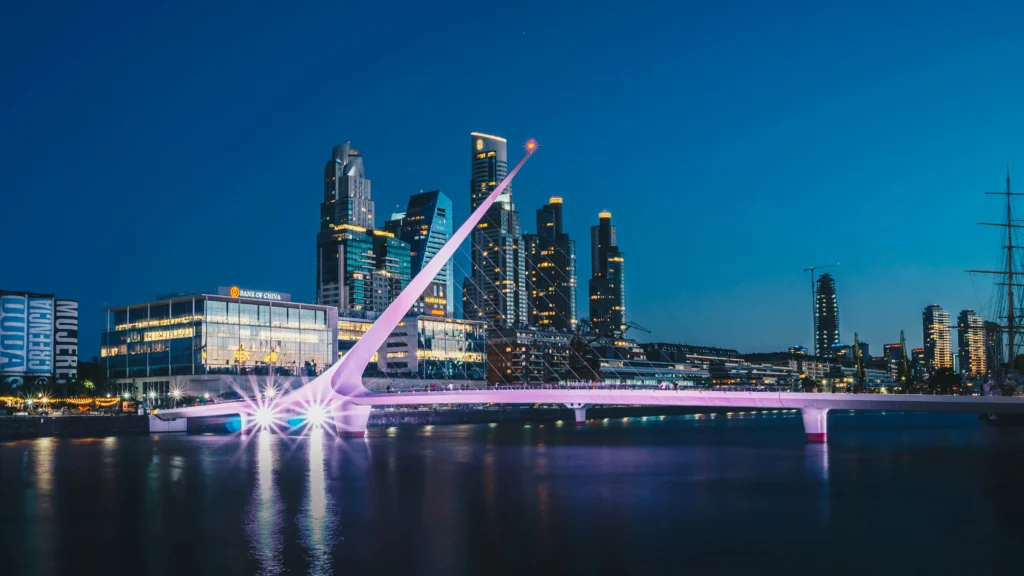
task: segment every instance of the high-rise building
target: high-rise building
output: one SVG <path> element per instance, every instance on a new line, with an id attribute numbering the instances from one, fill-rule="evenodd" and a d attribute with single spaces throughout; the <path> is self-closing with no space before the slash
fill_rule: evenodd
<path id="1" fill-rule="evenodd" d="M 317 303 L 336 307 L 341 313 L 356 312 L 383 311 L 410 280 L 409 246 L 390 232 L 374 230 L 374 203 L 371 196 L 370 180 L 366 178 L 362 156 L 347 143 L 336 146 L 325 168 L 324 200 L 321 205 L 321 224 L 317 239 L 317 264 L 316 295 Z"/>
<path id="2" fill-rule="evenodd" d="M 365 228 L 349 224 L 330 224 L 328 230 L 323 230 L 318 234 L 317 249 L 317 304 L 337 307 L 340 312 L 357 311 L 373 310 L 373 275 L 376 265 L 373 240 Z"/>
<path id="3" fill-rule="evenodd" d="M 883 358 L 886 362 L 897 363 L 901 362 L 903 359 L 903 349 L 899 343 L 892 343 L 888 344 L 885 344 L 883 348 Z"/>
<path id="4" fill-rule="evenodd" d="M 834 345 L 839 344 L 840 340 L 840 329 L 837 296 L 834 278 L 827 272 L 818 277 L 815 295 L 815 353 L 819 355 L 828 355 Z"/>
<path id="5" fill-rule="evenodd" d="M 363 160 L 358 151 L 351 148 L 349 142 L 335 146 L 332 152 L 332 157 L 325 166 L 324 179 L 324 200 L 321 206 L 321 230 L 327 230 L 330 224 L 349 224 L 368 229 L 374 227 L 374 203 L 371 196 L 371 181 L 366 178 Z"/>
<path id="6" fill-rule="evenodd" d="M 928 305 L 923 313 L 924 362 L 930 374 L 941 368 L 953 369 L 953 362 L 950 327 L 950 317 L 948 312 L 944 310 L 938 305 Z"/>
<path id="7" fill-rule="evenodd" d="M 964 374 L 972 376 L 981 376 L 987 373 L 987 359 L 984 320 L 979 315 L 971 309 L 967 309 L 960 312 L 957 323 L 958 337 L 958 347 L 959 371 Z"/>
<path id="8" fill-rule="evenodd" d="M 597 258 L 592 258 L 592 276 L 589 282 L 590 306 L 590 322 L 596 332 L 604 336 L 613 336 L 626 325 L 626 293 L 624 263 L 626 254 L 619 250 L 616 242 L 614 228 L 611 224 L 611 212 L 604 211 L 599 214 L 599 225 L 591 227 L 591 252 L 597 254 Z"/>
<path id="9" fill-rule="evenodd" d="M 409 283 L 411 279 L 410 248 L 409 244 L 395 237 L 393 233 L 385 230 L 373 230 L 373 248 L 375 264 L 373 273 L 374 283 L 374 289 L 372 307 L 373 311 L 382 312 L 389 306 Z"/>
<path id="10" fill-rule="evenodd" d="M 392 219 L 386 223 L 385 228 L 410 245 L 411 273 L 414 277 L 436 254 L 453 233 L 452 222 L 452 200 L 438 190 L 411 195 L 406 212 L 392 214 Z M 412 313 L 438 316 L 451 316 L 454 310 L 453 293 L 454 277 L 450 259 L 437 275 L 434 280 L 421 297 Z"/>
<path id="11" fill-rule="evenodd" d="M 576 309 L 576 286 L 577 282 L 575 244 L 562 229 L 562 198 L 552 197 L 547 204 L 537 210 L 537 234 L 524 235 L 528 263 L 529 277 L 532 282 L 532 304 L 531 308 L 532 324 L 545 328 L 553 328 L 567 331 L 574 330 L 577 322 Z"/>
<path id="12" fill-rule="evenodd" d="M 519 214 L 512 203 L 511 191 L 509 187 L 499 196 L 472 233 L 471 240 L 472 271 L 463 283 L 463 314 L 466 319 L 486 321 L 492 326 L 502 328 L 523 326 L 529 322 L 529 294 L 526 288 L 526 252 L 522 237 Z M 507 174 L 506 139 L 474 132 L 471 136 L 471 176 L 470 189 L 471 209 L 475 209 L 495 188 Z"/>
<path id="13" fill-rule="evenodd" d="M 986 362 L 987 368 L 992 372 L 996 372 L 1005 361 L 1003 341 L 1003 329 L 997 322 L 988 321 L 984 322 L 987 361 Z"/>

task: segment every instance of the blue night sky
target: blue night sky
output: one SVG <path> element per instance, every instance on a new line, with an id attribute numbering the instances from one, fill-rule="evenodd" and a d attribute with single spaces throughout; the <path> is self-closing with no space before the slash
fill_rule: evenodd
<path id="1" fill-rule="evenodd" d="M 999 231 L 973 225 L 1000 218 L 1000 200 L 980 193 L 1004 187 L 1004 166 L 1019 166 L 1024 180 L 1020 3 L 874 2 L 450 2 L 197 3 L 185 2 L 58 3 L 13 0 L 0 6 L 0 227 L 2 288 L 56 293 L 83 302 L 82 356 L 98 354 L 103 306 L 143 302 L 160 293 L 207 290 L 233 284 L 292 293 L 297 300 L 312 301 L 322 170 L 334 144 L 350 140 L 363 154 L 377 204 L 378 225 L 413 192 L 441 188 L 455 201 L 457 224 L 468 216 L 469 132 L 476 130 L 508 137 L 514 163 L 520 142 L 535 136 L 542 146 L 512 187 L 527 232 L 534 230 L 534 210 L 551 195 L 564 196 L 568 232 L 577 240 L 582 304 L 589 275 L 589 229 L 603 208 L 611 211 L 628 264 L 629 318 L 653 330 L 652 339 L 768 351 L 811 342 L 810 291 L 805 266 L 835 262 L 844 342 L 857 330 L 876 355 L 905 328 L 910 346 L 921 345 L 921 309 L 937 302 L 953 314 L 968 306 L 990 314 L 991 281 L 962 271 L 999 265 Z"/>

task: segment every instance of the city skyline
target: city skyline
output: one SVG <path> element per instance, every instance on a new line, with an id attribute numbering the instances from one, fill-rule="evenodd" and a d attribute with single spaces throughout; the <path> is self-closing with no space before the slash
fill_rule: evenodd
<path id="1" fill-rule="evenodd" d="M 930 302 L 954 312 L 971 307 L 988 320 L 989 279 L 970 278 L 962 269 L 983 267 L 998 259 L 998 238 L 971 225 L 997 216 L 1000 208 L 977 193 L 1000 189 L 1004 164 L 1020 164 L 1021 153 L 1011 142 L 1024 120 L 1000 94 L 1016 92 L 1001 71 L 1008 63 L 998 44 L 1011 38 L 1004 14 L 968 18 L 989 40 L 970 42 L 938 23 L 940 8 L 925 13 L 898 6 L 871 51 L 844 57 L 841 67 L 810 84 L 799 76 L 818 69 L 815 58 L 786 47 L 773 49 L 780 62 L 798 58 L 782 83 L 757 98 L 716 98 L 761 76 L 742 49 L 717 55 L 736 71 L 724 78 L 693 58 L 682 64 L 700 85 L 684 100 L 698 115 L 680 109 L 674 100 L 686 87 L 678 83 L 662 86 L 638 76 L 631 94 L 649 106 L 616 108 L 626 95 L 613 89 L 588 106 L 582 93 L 559 82 L 549 66 L 533 72 L 520 66 L 543 48 L 565 56 L 588 73 L 649 51 L 656 39 L 590 57 L 568 51 L 570 43 L 528 23 L 539 8 L 527 5 L 522 18 L 498 24 L 499 58 L 513 65 L 514 79 L 506 93 L 464 89 L 478 79 L 460 59 L 457 71 L 429 61 L 425 70 L 458 75 L 449 89 L 428 78 L 425 91 L 402 97 L 394 84 L 339 95 L 270 60 L 268 65 L 277 76 L 298 81 L 285 93 L 260 83 L 265 71 L 231 66 L 249 49 L 258 56 L 267 50 L 248 43 L 194 71 L 163 66 L 160 48 L 181 44 L 189 34 L 171 35 L 124 64 L 134 80 L 127 85 L 117 68 L 96 63 L 127 32 L 119 32 L 80 53 L 85 65 L 73 71 L 64 63 L 36 78 L 20 67 L 12 71 L 16 89 L 3 97 L 1 109 L 11 117 L 2 155 L 9 163 L 5 213 L 32 215 L 4 222 L 0 238 L 11 247 L 3 287 L 63 295 L 80 300 L 83 357 L 97 352 L 102 306 L 145 301 L 170 290 L 199 291 L 220 285 L 241 285 L 290 292 L 300 301 L 314 302 L 308 263 L 324 150 L 340 141 L 353 141 L 365 155 L 380 216 L 404 205 L 411 190 L 448 190 L 454 201 L 454 223 L 466 219 L 464 135 L 476 129 L 503 135 L 513 147 L 535 135 L 546 151 L 516 185 L 516 207 L 529 216 L 553 194 L 566 198 L 566 232 L 584 240 L 597 211 L 609 210 L 630 239 L 630 317 L 655 332 L 644 340 L 716 345 L 748 351 L 783 350 L 795 344 L 811 346 L 804 266 L 836 260 L 843 331 L 873 343 L 892 342 L 906 329 L 909 348 L 920 347 L 920 312 Z M 30 11 L 4 42 L 20 42 L 34 33 L 41 44 L 26 66 L 74 41 L 79 26 L 64 39 L 40 33 L 43 20 Z M 840 42 L 850 39 L 863 16 L 816 7 L 809 13 Z M 65 169 L 80 176 L 73 187 L 48 190 L 43 180 L 58 150 L 73 150 Z M 908 75 L 871 67 L 893 44 L 912 57 Z M 926 95 L 945 88 L 952 77 L 960 87 L 984 78 L 984 96 L 957 87 L 955 110 Z M 65 105 L 66 87 L 86 72 L 98 78 L 96 94 Z M 162 69 L 186 94 L 172 109 L 160 94 L 145 90 L 160 81 Z M 814 216 L 824 186 L 829 196 L 859 199 L 823 219 Z M 954 39 L 953 43 L 922 36 L 919 47 L 903 45 L 908 21 Z M 739 38 L 745 26 L 716 11 L 702 17 L 723 27 L 726 43 Z M 803 86 L 830 102 L 795 110 L 786 97 Z M 614 151 L 615 162 L 630 169 L 610 176 L 589 158 L 599 151 Z M 327 36 L 316 35 L 281 61 L 313 57 Z M 635 61 L 643 73 L 677 70 L 668 60 Z M 256 9 L 237 25 L 254 29 L 266 26 L 269 15 Z M 411 56 L 405 43 L 393 54 L 366 53 L 370 64 Z M 245 96 L 211 72 L 234 69 Z M 155 179 L 147 176 L 155 156 L 175 167 Z M 716 125 L 728 116 L 764 118 L 750 126 Z M 397 141 L 423 151 L 403 159 L 390 153 Z M 768 144 L 789 149 L 788 159 L 760 156 Z M 651 115 L 674 110 L 655 130 L 642 127 Z M 795 44 L 819 31 L 792 23 Z M 924 237 L 935 222 L 963 233 Z M 63 109 L 60 125 L 39 121 L 53 108 Z M 696 36 L 693 45 L 709 50 L 723 40 Z M 948 127 L 922 129 L 936 114 L 948 118 Z M 73 243 L 66 234 L 37 233 L 43 220 L 48 230 L 76 230 Z M 575 31 L 577 41 L 600 48 L 595 36 Z M 590 16 L 597 32 L 612 26 L 608 18 Z M 217 41 L 206 29 L 197 32 L 198 45 Z M 213 10 L 210 23 L 225 22 L 230 14 Z M 873 80 L 847 94 L 840 89 L 860 80 Z M 580 242 L 578 262 L 589 258 L 587 242 Z M 628 123 L 607 115 L 608 109 L 621 109 Z M 772 62 L 764 69 L 777 74 L 788 66 Z M 960 108 L 1001 112 L 965 115 Z M 678 213 L 684 225 L 671 226 L 670 213 Z M 250 125 L 257 116 L 268 120 L 258 130 Z M 642 13 L 625 15 L 627 23 L 646 18 Z M 745 302 L 743 312 L 731 310 L 729 302 Z M 256 148 L 263 157 L 257 164 L 248 159 Z M 882 80 L 896 84 L 895 90 L 880 90 Z M 187 62 L 200 53 L 185 46 Z M 680 255 L 679 270 L 664 269 Z M 956 140 L 936 137 L 953 130 Z"/>

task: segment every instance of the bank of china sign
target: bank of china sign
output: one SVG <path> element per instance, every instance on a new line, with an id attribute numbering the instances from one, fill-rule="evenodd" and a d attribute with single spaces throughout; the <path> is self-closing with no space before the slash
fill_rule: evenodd
<path id="1" fill-rule="evenodd" d="M 235 298 L 253 299 L 290 302 L 290 294 L 280 293 L 260 290 L 256 290 L 241 288 L 237 286 L 228 287 L 220 287 L 218 291 L 219 295 L 226 295 Z"/>

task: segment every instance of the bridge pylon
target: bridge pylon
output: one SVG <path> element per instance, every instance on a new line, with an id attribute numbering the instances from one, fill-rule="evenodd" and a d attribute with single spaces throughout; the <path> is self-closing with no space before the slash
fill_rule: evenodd
<path id="1" fill-rule="evenodd" d="M 828 408 L 800 407 L 807 441 L 813 443 L 823 443 L 827 442 L 827 418 Z"/>
<path id="2" fill-rule="evenodd" d="M 580 403 L 568 403 L 564 404 L 567 408 L 573 409 L 575 414 L 575 426 L 584 426 L 586 422 L 586 411 L 589 406 L 588 404 Z"/>

